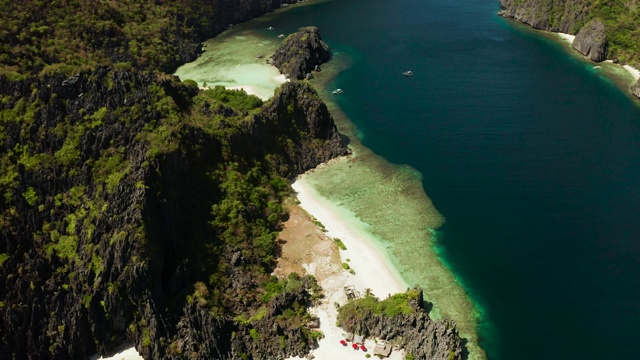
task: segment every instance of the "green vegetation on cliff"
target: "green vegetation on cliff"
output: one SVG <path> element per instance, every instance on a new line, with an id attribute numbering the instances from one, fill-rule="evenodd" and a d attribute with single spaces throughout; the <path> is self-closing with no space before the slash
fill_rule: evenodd
<path id="1" fill-rule="evenodd" d="M 370 313 L 375 315 L 393 317 L 402 314 L 407 315 L 415 313 L 416 309 L 410 304 L 410 300 L 417 302 L 421 295 L 420 290 L 413 289 L 403 293 L 395 294 L 382 301 L 371 294 L 367 294 L 363 297 L 355 300 L 350 301 L 338 309 L 339 314 L 338 319 L 339 322 L 344 322 L 351 318 L 361 318 L 366 316 Z"/>
<path id="2" fill-rule="evenodd" d="M 592 0 L 591 5 L 590 18 L 599 18 L 603 20 L 609 46 L 608 58 L 618 58 L 622 61 L 629 63 L 637 67 L 640 66 L 640 5 L 633 1 L 616 1 Z"/>
<path id="3" fill-rule="evenodd" d="M 607 58 L 617 58 L 621 61 L 631 64 L 637 67 L 640 66 L 640 5 L 635 1 L 589 0 L 499 0 L 504 10 L 502 14 L 511 17 L 540 29 L 551 31 L 575 34 L 592 19 L 597 18 L 602 20 L 605 26 L 605 32 L 608 44 Z"/>
<path id="4" fill-rule="evenodd" d="M 271 275 L 278 253 L 277 234 L 286 215 L 281 202 L 289 193 L 288 179 L 345 151 L 326 107 L 308 85 L 288 82 L 267 103 L 244 92 L 216 88 L 205 91 L 164 72 L 195 56 L 200 37 L 213 35 L 233 22 L 251 18 L 277 6 L 281 1 L 249 0 L 223 3 L 204 1 L 33 1 L 4 2 L 0 25 L 0 270 L 0 354 L 18 358 L 77 358 L 108 350 L 124 341 L 132 341 L 145 358 L 207 358 L 303 356 L 318 336 L 303 326 L 309 317 L 305 308 L 320 294 L 313 278 L 272 279 Z"/>
<path id="5" fill-rule="evenodd" d="M 126 68 L 152 67 L 158 69 L 167 69 L 186 60 L 186 56 L 193 56 L 193 43 L 198 41 L 199 31 L 213 29 L 216 10 L 210 1 L 172 1 L 150 2 L 129 0 L 123 1 L 62 0 L 50 1 L 37 0 L 23 1 L 1 0 L 0 5 L 3 10 L 0 16 L 0 61 L 6 71 L 37 73 L 56 72 L 61 71 L 69 74 L 80 66 L 88 68 L 111 63 Z"/>
<path id="6" fill-rule="evenodd" d="M 385 339 L 404 349 L 409 357 L 420 359 L 462 359 L 464 351 L 462 341 L 455 328 L 455 324 L 449 320 L 437 321 L 430 319 L 425 308 L 422 291 L 418 289 L 410 289 L 406 292 L 393 295 L 383 300 L 376 298 L 367 288 L 364 297 L 349 301 L 338 309 L 338 322 L 340 327 L 355 334 L 361 334 L 367 337 L 376 337 Z"/>

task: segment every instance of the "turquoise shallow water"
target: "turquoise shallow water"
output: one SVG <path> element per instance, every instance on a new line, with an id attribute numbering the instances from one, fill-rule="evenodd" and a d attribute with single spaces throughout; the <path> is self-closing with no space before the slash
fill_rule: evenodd
<path id="1" fill-rule="evenodd" d="M 589 64 L 568 53 L 562 46 L 497 16 L 497 0 L 397 0 L 336 0 L 292 9 L 255 25 L 259 36 L 273 36 L 266 28 L 273 25 L 278 33 L 291 33 L 301 26 L 317 25 L 333 50 L 351 59 L 351 65 L 328 86 L 345 90 L 333 100 L 356 125 L 358 137 L 363 144 L 392 163 L 410 166 L 422 175 L 407 177 L 407 182 L 419 182 L 447 222 L 436 234 L 435 251 L 468 292 L 481 316 L 477 326 L 481 344 L 490 359 L 636 359 L 640 346 L 640 237 L 637 216 L 640 211 L 640 112 L 637 105 Z M 405 274 L 416 278 L 428 270 L 416 265 Z M 324 190 L 338 201 L 352 196 Z M 416 75 L 408 79 L 400 73 L 411 69 Z M 424 232 L 426 226 L 416 219 L 414 226 Z"/>

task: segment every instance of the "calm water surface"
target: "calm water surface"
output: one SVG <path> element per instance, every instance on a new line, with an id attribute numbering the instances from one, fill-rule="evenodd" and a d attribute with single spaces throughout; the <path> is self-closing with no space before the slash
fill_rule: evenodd
<path id="1" fill-rule="evenodd" d="M 273 21 L 279 32 L 293 32 L 300 26 L 317 25 L 334 51 L 349 53 L 354 59 L 353 67 L 339 75 L 333 85 L 346 91 L 336 101 L 361 131 L 362 143 L 390 161 L 414 167 L 424 175 L 424 189 L 448 222 L 438 233 L 440 254 L 485 314 L 480 327 L 481 342 L 490 359 L 637 359 L 640 343 L 640 207 L 640 112 L 634 102 L 593 71 L 592 66 L 567 54 L 561 46 L 496 16 L 499 1 L 473 0 L 336 0 L 290 10 Z M 408 79 L 400 73 L 411 69 L 416 75 Z"/>

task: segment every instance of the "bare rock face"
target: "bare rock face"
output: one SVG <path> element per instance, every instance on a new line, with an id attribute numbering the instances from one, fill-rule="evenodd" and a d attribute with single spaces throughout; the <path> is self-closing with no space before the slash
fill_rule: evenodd
<path id="1" fill-rule="evenodd" d="M 633 95 L 639 98 L 640 98 L 640 80 L 638 80 L 630 89 Z"/>
<path id="2" fill-rule="evenodd" d="M 272 57 L 272 64 L 278 68 L 282 74 L 286 75 L 292 79 L 303 79 L 305 75 L 321 64 L 328 61 L 331 57 L 331 53 L 327 44 L 322 41 L 319 31 L 317 27 L 307 27 L 299 29 L 299 31 L 287 37 L 276 51 Z"/>
<path id="3" fill-rule="evenodd" d="M 451 320 L 434 320 L 429 317 L 424 306 L 423 294 L 421 289 L 408 290 L 417 294 L 415 299 L 408 300 L 408 304 L 414 312 L 391 315 L 389 312 L 376 313 L 364 307 L 356 311 L 345 311 L 340 308 L 338 318 L 339 326 L 347 331 L 367 337 L 373 337 L 382 338 L 400 344 L 403 349 L 417 359 L 458 360 L 464 359 L 468 354 L 463 341 L 455 327 L 455 322 Z"/>
<path id="4" fill-rule="evenodd" d="M 249 325 L 238 324 L 229 314 L 211 314 L 208 308 L 182 299 L 180 291 L 191 291 L 200 262 L 195 251 L 202 242 L 216 238 L 213 229 L 188 214 L 205 214 L 211 211 L 211 203 L 219 200 L 219 193 L 203 175 L 204 165 L 223 161 L 223 143 L 228 143 L 237 162 L 270 159 L 281 176 L 290 178 L 325 161 L 348 152 L 324 103 L 308 84 L 293 82 L 284 84 L 271 101 L 245 122 L 227 125 L 228 134 L 218 137 L 189 124 L 177 132 L 182 140 L 172 149 L 155 156 L 149 155 L 152 144 L 140 137 L 153 123 L 167 121 L 162 113 L 153 109 L 154 91 L 163 92 L 175 103 L 187 110 L 198 90 L 171 77 L 158 79 L 151 73 L 110 69 L 104 66 L 68 77 L 58 74 L 12 81 L 0 75 L 0 96 L 8 101 L 2 105 L 13 109 L 22 98 L 41 105 L 33 116 L 33 129 L 61 129 L 63 123 L 84 124 L 85 116 L 106 108 L 104 116 L 78 136 L 74 166 L 55 163 L 20 168 L 16 172 L 16 188 L 0 202 L 0 359 L 69 359 L 83 359 L 97 352 L 105 354 L 124 342 L 132 342 L 144 359 L 177 359 L 193 353 L 192 359 L 279 359 L 307 354 L 312 344 L 299 328 L 289 328 L 276 317 L 293 304 L 307 304 L 310 298 L 303 285 L 298 292 L 272 298 L 263 319 L 250 325 L 260 333 L 259 342 L 251 336 Z M 65 141 L 65 133 L 50 131 L 24 131 L 18 122 L 6 122 L 0 153 L 26 143 L 37 153 L 55 154 Z M 127 166 L 120 180 L 109 187 L 93 165 L 118 148 L 120 162 Z M 238 264 L 225 270 L 229 290 L 244 291 L 254 285 L 253 274 Z M 234 246 L 220 247 L 220 259 L 233 259 L 231 265 L 250 261 L 251 251 L 242 253 Z M 29 204 L 22 194 L 29 190 L 37 194 L 39 207 Z M 126 117 L 131 105 L 143 108 L 135 117 Z M 82 213 L 70 228 L 69 220 Z M 55 246 L 64 240 L 65 247 Z"/>
<path id="5" fill-rule="evenodd" d="M 243 125 L 243 131 L 237 136 L 231 138 L 230 143 L 232 151 L 251 157 L 261 157 L 267 154 L 272 154 L 271 158 L 280 170 L 282 176 L 291 178 L 335 157 L 346 155 L 350 152 L 345 146 L 333 118 L 315 90 L 307 83 L 296 81 L 292 81 L 284 84 L 278 89 L 272 100 L 265 104 L 262 111 L 254 116 Z M 288 142 L 276 141 L 284 136 L 293 141 Z"/>
<path id="6" fill-rule="evenodd" d="M 595 18 L 588 23 L 583 27 L 580 30 L 577 34 L 573 43 L 573 48 L 580 52 L 591 60 L 598 62 L 606 60 L 607 50 L 608 47 L 604 23 L 599 19 Z"/>
<path id="7" fill-rule="evenodd" d="M 500 16 L 511 18 L 527 24 L 535 28 L 555 32 L 560 32 L 572 34 L 576 33 L 578 25 L 587 20 L 589 7 L 585 1 L 581 0 L 500 0 L 502 9 L 499 13 Z"/>

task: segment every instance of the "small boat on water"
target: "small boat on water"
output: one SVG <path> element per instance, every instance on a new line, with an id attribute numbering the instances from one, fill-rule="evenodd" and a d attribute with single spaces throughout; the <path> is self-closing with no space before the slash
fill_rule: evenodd
<path id="1" fill-rule="evenodd" d="M 602 68 L 601 66 L 594 66 L 593 69 L 598 70 Z"/>
<path id="2" fill-rule="evenodd" d="M 336 95 L 338 94 L 342 94 L 343 92 L 343 90 L 339 88 L 337 89 L 335 89 L 332 93 Z"/>
<path id="3" fill-rule="evenodd" d="M 274 29 L 271 25 L 270 27 L 269 25 L 268 30 L 273 30 Z"/>
<path id="4" fill-rule="evenodd" d="M 412 71 L 408 70 L 410 71 L 407 71 L 403 72 L 403 75 L 409 77 L 409 76 L 413 76 L 414 75 Z"/>
<path id="5" fill-rule="evenodd" d="M 280 34 L 279 36 L 278 34 L 278 38 L 283 38 L 286 36 L 284 34 Z"/>

